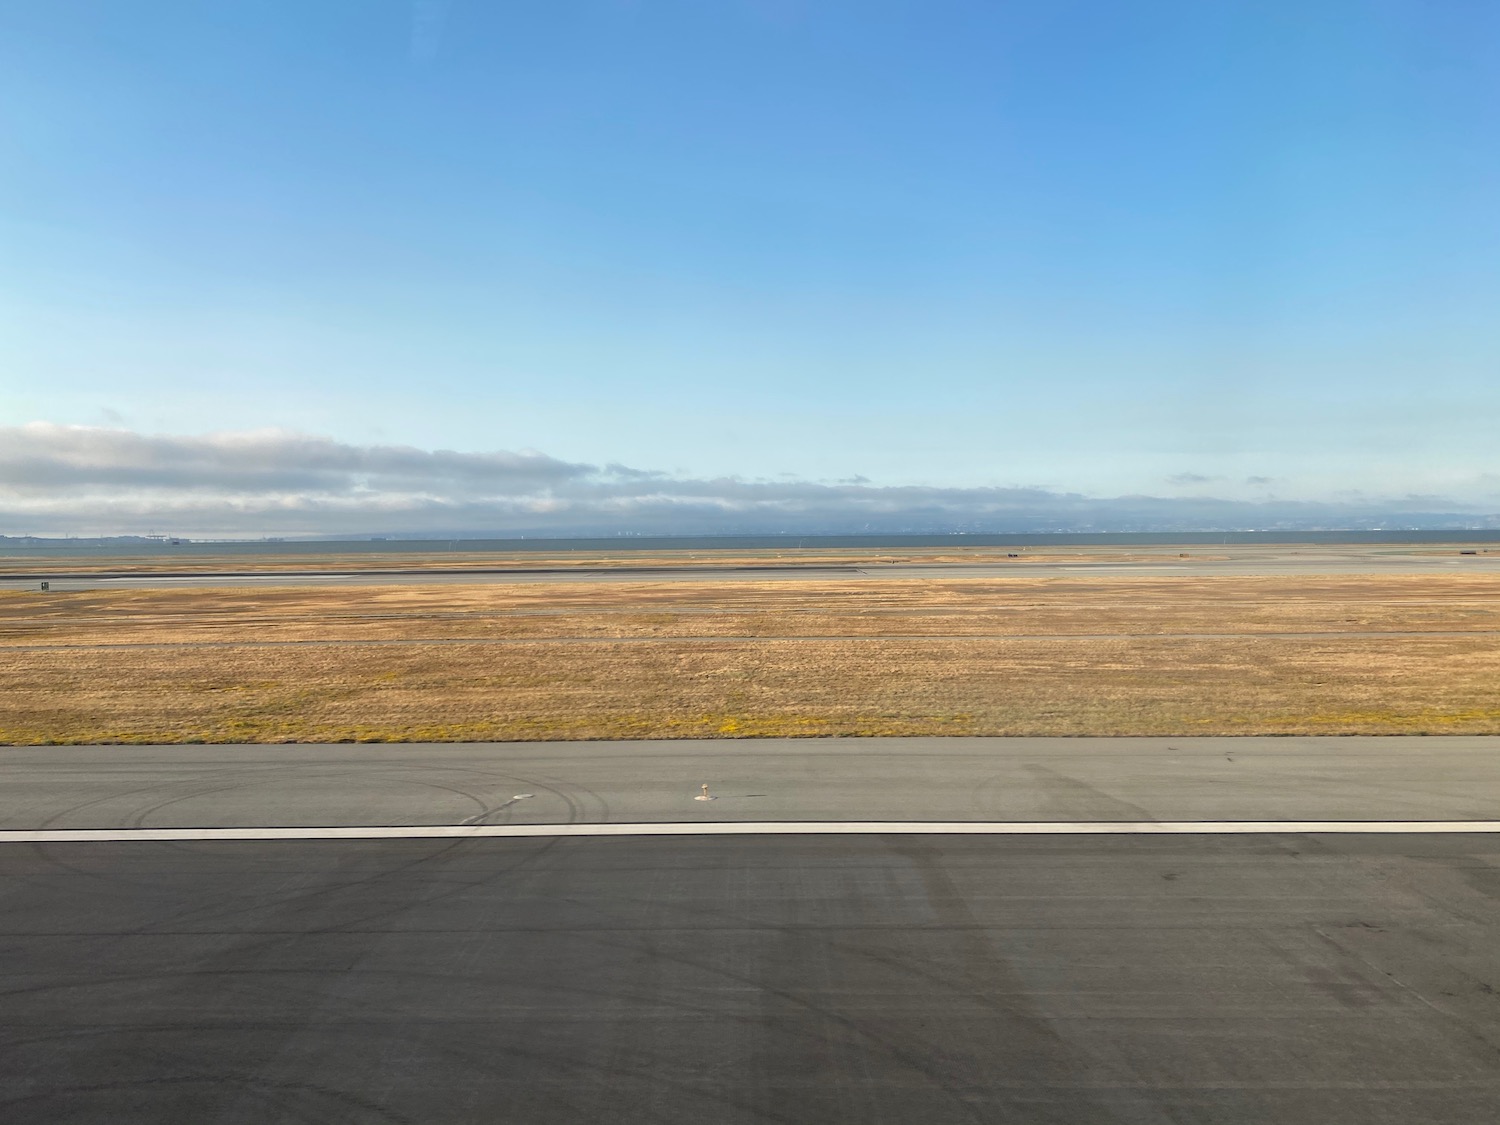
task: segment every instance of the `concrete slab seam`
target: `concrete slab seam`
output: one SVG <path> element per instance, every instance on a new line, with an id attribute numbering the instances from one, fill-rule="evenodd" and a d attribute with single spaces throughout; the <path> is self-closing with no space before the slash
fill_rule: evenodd
<path id="1" fill-rule="evenodd" d="M 1440 821 L 1333 821 L 1035 822 L 915 821 L 834 821 L 575 823 L 500 825 L 474 824 L 414 825 L 127 828 L 0 830 L 0 844 L 119 842 L 439 839 L 756 835 L 964 835 L 1014 835 L 1329 834 L 1500 833 L 1500 820 Z"/>

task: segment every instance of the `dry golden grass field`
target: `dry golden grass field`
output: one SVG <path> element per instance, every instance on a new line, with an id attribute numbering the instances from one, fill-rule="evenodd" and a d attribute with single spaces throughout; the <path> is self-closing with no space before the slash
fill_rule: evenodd
<path id="1" fill-rule="evenodd" d="M 1500 733 L 1500 577 L 1472 574 L 1299 577 L 1051 577 L 1019 573 L 1014 577 L 764 581 L 712 580 L 153 589 L 0 593 L 0 743 L 511 740 L 580 738 L 902 734 L 1039 735 L 1319 733 Z"/>

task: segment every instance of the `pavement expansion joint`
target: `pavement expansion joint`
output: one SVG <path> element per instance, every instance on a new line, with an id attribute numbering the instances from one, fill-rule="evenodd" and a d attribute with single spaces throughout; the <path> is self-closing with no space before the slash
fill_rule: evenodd
<path id="1" fill-rule="evenodd" d="M 753 835 L 1048 835 L 1329 834 L 1500 833 L 1500 820 L 1428 821 L 1365 820 L 1273 821 L 1092 821 L 991 822 L 963 821 L 725 821 L 608 823 L 393 825 L 188 827 L 0 830 L 0 844 L 183 841 L 324 840 Z"/>

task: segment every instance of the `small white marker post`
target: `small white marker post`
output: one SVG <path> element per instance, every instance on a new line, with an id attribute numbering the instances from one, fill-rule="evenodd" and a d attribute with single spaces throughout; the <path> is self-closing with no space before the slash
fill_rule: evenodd
<path id="1" fill-rule="evenodd" d="M 701 786 L 702 791 L 700 795 L 695 796 L 693 799 L 697 801 L 709 801 L 717 799 L 709 794 L 709 788 L 706 783 Z"/>

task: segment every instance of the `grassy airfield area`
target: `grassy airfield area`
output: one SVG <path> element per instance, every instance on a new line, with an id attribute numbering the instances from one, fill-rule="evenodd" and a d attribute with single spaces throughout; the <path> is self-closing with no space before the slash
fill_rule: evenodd
<path id="1" fill-rule="evenodd" d="M 966 578 L 939 574 L 920 578 L 636 581 L 326 587 L 233 586 L 0 593 L 0 743 L 504 740 L 818 735 L 1500 734 L 1500 580 L 1484 573 L 1238 577 L 1083 575 Z"/>

